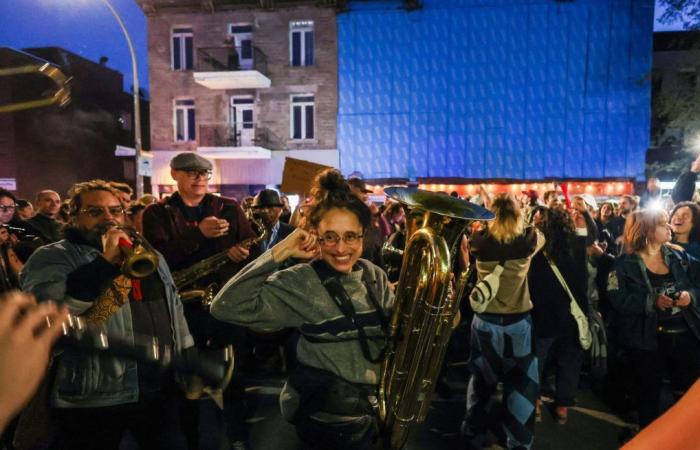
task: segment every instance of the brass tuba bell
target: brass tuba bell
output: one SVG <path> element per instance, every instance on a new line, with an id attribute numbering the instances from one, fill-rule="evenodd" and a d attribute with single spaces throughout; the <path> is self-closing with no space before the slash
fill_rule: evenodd
<path id="1" fill-rule="evenodd" d="M 411 188 L 391 187 L 384 190 L 386 194 L 404 204 L 408 211 L 406 227 L 407 242 L 403 254 L 403 259 L 389 331 L 389 344 L 382 364 L 378 398 L 379 416 L 385 448 L 399 450 L 405 445 L 411 425 L 425 420 L 453 328 L 453 323 L 466 281 L 466 270 L 460 277 L 453 296 L 448 295 L 453 261 L 460 244 L 461 238 L 470 222 L 476 220 L 492 220 L 494 215 L 482 207 L 450 196 Z"/>

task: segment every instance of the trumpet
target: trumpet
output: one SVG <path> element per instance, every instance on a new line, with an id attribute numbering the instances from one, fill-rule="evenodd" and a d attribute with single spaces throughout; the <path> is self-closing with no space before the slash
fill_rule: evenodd
<path id="1" fill-rule="evenodd" d="M 124 260 L 121 266 L 121 270 L 123 274 L 130 278 L 140 279 L 149 276 L 157 270 L 158 266 L 158 255 L 148 241 L 132 227 L 123 225 L 113 227 L 124 231 L 132 241 L 130 242 L 124 239 L 120 239 L 119 246 L 124 256 Z"/>

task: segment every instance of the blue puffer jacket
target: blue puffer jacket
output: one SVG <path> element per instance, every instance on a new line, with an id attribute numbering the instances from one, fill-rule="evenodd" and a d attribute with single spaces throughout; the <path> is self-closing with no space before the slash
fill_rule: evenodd
<path id="1" fill-rule="evenodd" d="M 643 350 L 655 350 L 657 346 L 657 311 L 655 305 L 656 297 L 653 293 L 644 264 L 639 256 L 624 254 L 617 259 L 608 278 L 607 292 L 612 306 L 615 311 L 614 326 L 617 343 L 622 347 Z M 678 290 L 689 291 L 691 298 L 691 305 L 681 311 L 690 329 L 699 340 L 700 332 L 697 326 L 700 315 L 700 307 L 698 303 L 700 292 L 693 281 L 699 281 L 693 273 L 698 269 L 698 262 L 681 251 L 664 246 L 662 252 L 666 263 L 677 285 Z"/>
<path id="2" fill-rule="evenodd" d="M 102 407 L 137 402 L 139 397 L 137 366 L 135 361 L 97 355 L 86 356 L 66 349 L 58 358 L 56 376 L 51 395 L 52 406 L 59 408 L 86 407 Z M 68 275 L 80 267 L 91 262 L 101 254 L 98 250 L 90 246 L 62 240 L 40 248 L 30 257 L 20 274 L 20 284 L 22 289 L 35 295 L 39 301 L 51 299 L 68 306 L 71 314 L 81 315 L 93 304 L 66 296 L 66 282 Z M 182 312 L 182 306 L 169 270 L 164 258 L 160 257 L 158 271 L 165 288 L 167 306 L 171 321 L 172 338 L 178 352 L 195 345 Z M 105 328 L 108 335 L 118 336 L 132 342 L 134 338 L 130 305 L 127 303 L 106 321 Z"/>

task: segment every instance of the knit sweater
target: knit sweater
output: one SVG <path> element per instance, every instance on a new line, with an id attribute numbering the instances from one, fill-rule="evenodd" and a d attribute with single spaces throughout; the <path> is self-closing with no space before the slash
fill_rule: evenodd
<path id="1" fill-rule="evenodd" d="M 291 327 L 299 329 L 302 336 L 297 346 L 297 356 L 300 363 L 331 372 L 351 382 L 367 384 L 377 384 L 379 380 L 380 364 L 366 361 L 360 346 L 356 327 L 343 315 L 322 284 L 318 276 L 310 264 L 298 264 L 280 271 L 280 265 L 272 258 L 272 251 L 268 250 L 233 277 L 218 294 L 211 305 L 211 314 L 217 319 L 263 331 L 271 331 Z M 377 300 L 388 318 L 394 298 L 385 273 L 378 267 L 366 260 L 350 273 L 339 275 L 339 279 L 352 301 L 356 314 L 356 322 L 363 326 L 368 337 L 371 354 L 378 355 L 383 347 L 384 338 L 379 317 L 369 301 L 367 289 L 362 281 L 363 267 L 371 271 L 369 278 L 377 295 Z M 310 339 L 330 342 L 311 342 Z"/>

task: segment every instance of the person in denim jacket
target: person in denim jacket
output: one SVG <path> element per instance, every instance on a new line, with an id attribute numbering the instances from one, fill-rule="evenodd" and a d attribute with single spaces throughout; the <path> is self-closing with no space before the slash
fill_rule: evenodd
<path id="1" fill-rule="evenodd" d="M 615 312 L 615 333 L 621 359 L 629 370 L 634 384 L 636 401 L 638 405 L 640 426 L 646 426 L 658 416 L 660 391 L 664 373 L 667 368 L 677 388 L 686 391 L 700 374 L 700 344 L 698 290 L 691 281 L 695 277 L 687 275 L 697 269 L 696 261 L 683 252 L 681 248 L 669 243 L 671 234 L 666 213 L 662 211 L 648 211 L 633 212 L 627 220 L 623 236 L 624 253 L 617 261 L 608 278 L 608 293 Z"/>
<path id="2" fill-rule="evenodd" d="M 53 300 L 68 307 L 71 313 L 83 317 L 89 325 L 103 327 L 107 334 L 129 341 L 138 336 L 152 336 L 181 353 L 194 345 L 182 312 L 182 306 L 169 270 L 161 256 L 156 272 L 140 280 L 140 285 L 122 275 L 119 267 L 123 258 L 118 240 L 131 238 L 116 226 L 124 223 L 124 209 L 116 192 L 104 181 L 94 180 L 77 184 L 72 188 L 71 209 L 74 226 L 67 230 L 65 239 L 41 248 L 31 256 L 20 275 L 22 289 L 36 296 L 39 301 Z M 88 355 L 67 348 L 57 357 L 50 397 L 51 414 L 58 424 L 58 436 L 54 448 L 77 449 L 117 449 L 123 433 L 128 429 L 144 449 L 177 448 L 176 408 L 171 408 L 176 397 L 172 374 L 129 360 L 96 354 Z"/>

